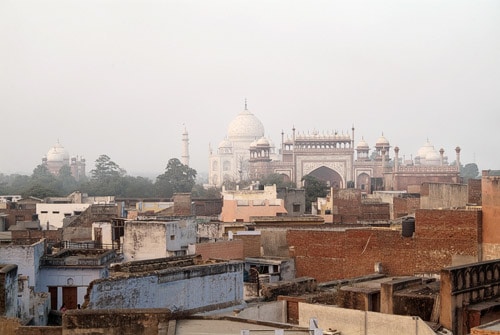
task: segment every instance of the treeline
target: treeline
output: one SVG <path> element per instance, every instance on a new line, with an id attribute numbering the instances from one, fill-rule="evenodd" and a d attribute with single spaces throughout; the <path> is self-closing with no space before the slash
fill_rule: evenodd
<path id="1" fill-rule="evenodd" d="M 102 155 L 95 161 L 95 169 L 91 170 L 88 177 L 78 181 L 73 177 L 69 166 L 63 166 L 57 175 L 52 174 L 45 165 L 38 165 L 31 176 L 15 174 L 11 175 L 0 174 L 0 195 L 8 195 L 19 194 L 25 197 L 31 196 L 39 198 L 65 196 L 75 191 L 79 191 L 94 196 L 102 196 L 113 195 L 117 197 L 170 197 L 175 193 L 192 192 L 193 197 L 219 197 L 219 191 L 214 189 L 205 190 L 202 186 L 196 184 L 197 171 L 183 164 L 176 158 L 170 159 L 163 174 L 158 175 L 154 181 L 148 178 L 129 176 L 124 169 L 114 162 L 106 155 Z"/>

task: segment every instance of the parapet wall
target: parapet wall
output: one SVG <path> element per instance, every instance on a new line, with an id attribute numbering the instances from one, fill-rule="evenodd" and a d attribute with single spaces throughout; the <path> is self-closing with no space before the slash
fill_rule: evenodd
<path id="1" fill-rule="evenodd" d="M 243 299 L 243 276 L 244 262 L 231 261 L 222 263 L 190 266 L 164 269 L 147 273 L 131 274 L 93 281 L 90 285 L 88 291 L 89 298 L 88 303 L 89 308 L 94 309 L 168 308 L 173 311 L 202 310 L 211 306 L 228 306 L 241 303 Z"/>
<path id="2" fill-rule="evenodd" d="M 168 324 L 173 314 L 167 309 L 136 309 L 132 310 L 122 309 L 115 309 L 113 310 L 69 310 L 63 316 L 63 324 L 62 326 L 64 335 L 83 334 L 91 334 L 95 335 L 102 334 L 111 335 L 134 334 L 152 335 L 161 334 L 167 334 L 168 328 Z"/>
<path id="3" fill-rule="evenodd" d="M 434 335 L 436 334 L 424 321 L 417 317 L 394 315 L 372 312 L 367 312 L 330 306 L 303 303 L 299 302 L 299 326 L 307 327 L 311 318 L 317 319 L 320 328 L 324 330 L 332 329 L 340 331 L 342 335 L 357 335 L 361 334 L 380 335 Z"/>
<path id="4" fill-rule="evenodd" d="M 500 260 L 496 260 L 488 261 L 461 266 L 444 268 L 441 272 L 441 304 L 440 323 L 450 330 L 455 334 L 466 334 L 469 330 L 463 325 L 468 324 L 464 318 L 467 312 L 467 306 L 487 300 L 491 300 L 500 296 Z"/>
<path id="5" fill-rule="evenodd" d="M 375 272 L 374 267 L 375 263 L 381 263 L 383 273 L 394 276 L 405 276 L 426 273 L 438 274 L 442 267 L 453 265 L 453 260 L 459 256 L 477 260 L 479 256 L 479 245 L 481 237 L 480 229 L 481 211 L 453 210 L 419 210 L 416 215 L 415 230 L 413 237 L 403 237 L 400 230 L 366 228 L 358 229 L 348 229 L 344 231 L 328 230 L 319 231 L 315 230 L 295 230 L 291 229 L 287 231 L 287 239 L 290 255 L 295 258 L 297 276 L 312 276 L 320 283 L 337 279 L 361 276 Z"/>

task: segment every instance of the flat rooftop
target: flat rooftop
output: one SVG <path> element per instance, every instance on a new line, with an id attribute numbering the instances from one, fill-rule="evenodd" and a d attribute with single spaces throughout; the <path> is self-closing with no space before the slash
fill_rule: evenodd
<path id="1" fill-rule="evenodd" d="M 281 329 L 285 329 L 285 335 L 305 335 L 311 334 L 309 330 L 305 328 L 299 329 L 299 327 L 293 327 L 296 329 L 290 329 L 284 325 L 284 327 L 266 325 L 227 320 L 217 320 L 195 319 L 185 319 L 181 320 L 178 320 L 176 326 L 175 335 L 217 334 L 218 335 L 240 335 L 242 330 L 250 330 L 250 335 L 264 335 L 274 334 L 273 330 Z"/>

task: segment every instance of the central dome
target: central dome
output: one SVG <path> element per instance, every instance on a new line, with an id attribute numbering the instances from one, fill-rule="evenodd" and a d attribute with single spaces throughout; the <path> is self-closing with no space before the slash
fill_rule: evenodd
<path id="1" fill-rule="evenodd" d="M 62 145 L 58 142 L 49 150 L 46 157 L 47 157 L 47 161 L 52 162 L 61 162 L 69 160 L 69 154 Z"/>
<path id="2" fill-rule="evenodd" d="M 228 137 L 230 141 L 253 141 L 260 138 L 264 136 L 264 127 L 260 120 L 252 113 L 245 109 L 245 110 L 238 114 L 236 118 L 231 121 L 228 127 Z"/>

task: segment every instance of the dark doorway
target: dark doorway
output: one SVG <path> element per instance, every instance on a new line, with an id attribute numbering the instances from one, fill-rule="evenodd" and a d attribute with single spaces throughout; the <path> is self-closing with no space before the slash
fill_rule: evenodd
<path id="1" fill-rule="evenodd" d="M 66 306 L 67 309 L 76 309 L 77 307 L 77 287 L 63 287 L 63 302 Z"/>

